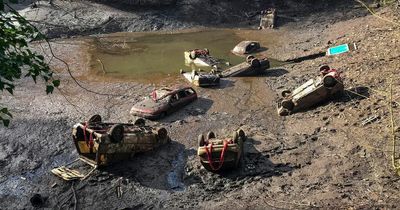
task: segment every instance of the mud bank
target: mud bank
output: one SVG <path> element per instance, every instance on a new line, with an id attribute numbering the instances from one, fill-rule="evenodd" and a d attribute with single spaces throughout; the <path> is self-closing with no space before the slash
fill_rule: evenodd
<path id="1" fill-rule="evenodd" d="M 356 42 L 359 47 L 357 51 L 333 57 L 324 57 L 272 69 L 257 77 L 233 78 L 226 80 L 217 89 L 197 89 L 200 97 L 196 102 L 158 122 L 149 123 L 165 125 L 174 143 L 149 153 L 137 155 L 134 159 L 94 173 L 89 179 L 79 182 L 67 183 L 50 174 L 49 169 L 69 162 L 78 157 L 71 140 L 71 126 L 76 122 L 85 120 L 97 112 L 107 121 L 126 122 L 131 118 L 127 113 L 131 105 L 153 90 L 154 86 L 136 82 L 108 80 L 93 81 L 81 80 L 82 85 L 98 92 L 112 94 L 108 96 L 92 94 L 79 88 L 70 78 L 61 63 L 51 62 L 63 82 L 60 90 L 49 96 L 45 95 L 43 87 L 25 79 L 20 81 L 14 96 L 2 95 L 1 102 L 10 107 L 15 116 L 9 129 L 0 127 L 0 209 L 32 208 L 29 200 L 34 193 L 40 193 L 45 199 L 43 206 L 48 208 L 83 209 L 131 209 L 188 208 L 213 209 L 220 207 L 236 209 L 327 208 L 396 208 L 400 200 L 397 195 L 400 188 L 399 179 L 392 169 L 390 161 L 391 147 L 388 130 L 389 116 L 387 98 L 382 94 L 390 85 L 389 75 L 397 75 L 399 63 L 399 28 L 369 15 L 357 17 L 367 12 L 357 7 L 353 13 L 338 13 L 328 18 L 318 12 L 291 24 L 274 31 L 266 31 L 265 36 L 278 33 L 284 41 L 269 46 L 265 54 L 270 57 L 287 58 L 299 56 L 322 46 Z M 295 88 L 316 74 L 317 66 L 326 64 L 343 71 L 347 92 L 332 102 L 322 104 L 316 108 L 285 117 L 280 117 L 276 114 L 275 105 L 281 90 Z M 244 162 L 240 170 L 219 174 L 209 173 L 202 168 L 196 156 L 196 135 L 212 130 L 219 135 L 229 134 L 239 127 L 243 128 L 249 137 L 245 144 Z M 88 46 L 77 41 L 53 40 L 52 45 L 55 53 L 69 63 L 73 74 L 79 77 L 89 70 L 87 53 Z M 378 14 L 386 18 L 399 22 L 398 7 L 381 9 Z M 360 124 L 364 119 L 374 115 L 379 116 L 378 120 L 366 125 Z M 399 106 L 393 105 L 397 123 L 400 115 Z M 396 91 L 400 86 L 399 81 L 395 80 L 392 84 Z M 393 99 L 400 100 L 400 94 L 394 91 Z M 254 39 L 250 35 L 242 38 Z"/>
<path id="2" fill-rule="evenodd" d="M 90 35 L 124 31 L 128 32 L 149 31 L 170 31 L 186 29 L 196 27 L 219 27 L 242 28 L 257 28 L 259 23 L 259 17 L 257 12 L 272 7 L 277 8 L 279 16 L 277 26 L 283 26 L 291 22 L 307 19 L 312 15 L 320 12 L 331 13 L 340 13 L 340 17 L 336 14 L 334 16 L 340 19 L 328 18 L 334 22 L 360 15 L 365 15 L 365 13 L 357 14 L 354 9 L 355 3 L 351 1 L 344 0 L 332 2 L 328 0 L 320 1 L 309 0 L 300 2 L 296 1 L 277 1 L 269 0 L 261 1 L 257 0 L 243 1 L 239 0 L 233 1 L 228 1 L 178 0 L 175 4 L 168 6 L 150 7 L 142 6 L 135 1 L 129 1 L 131 4 L 121 1 L 99 1 L 98 3 L 90 1 L 68 1 L 54 0 L 52 4 L 47 1 L 40 1 L 33 6 L 29 1 L 21 1 L 22 4 L 12 5 L 23 15 L 40 29 L 45 34 L 50 38 Z M 319 20 L 312 17 L 310 19 Z"/>

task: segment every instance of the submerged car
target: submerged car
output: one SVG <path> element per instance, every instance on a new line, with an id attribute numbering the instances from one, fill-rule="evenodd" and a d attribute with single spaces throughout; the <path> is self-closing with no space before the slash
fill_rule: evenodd
<path id="1" fill-rule="evenodd" d="M 243 41 L 236 45 L 232 51 L 232 53 L 239 55 L 243 55 L 252 53 L 260 49 L 260 43 L 255 41 Z"/>
<path id="2" fill-rule="evenodd" d="M 257 58 L 252 55 L 250 55 L 246 57 L 246 61 L 221 72 L 221 77 L 227 77 L 242 76 L 257 75 L 261 73 L 266 69 L 270 68 L 270 63 L 268 59 L 266 58 Z"/>
<path id="3" fill-rule="evenodd" d="M 212 72 L 205 72 L 193 70 L 190 72 L 186 72 L 182 70 L 179 72 L 191 83 L 197 86 L 202 87 L 215 86 L 219 85 L 220 81 L 220 76 Z"/>
<path id="4" fill-rule="evenodd" d="M 206 48 L 203 50 L 199 49 L 189 50 L 184 52 L 185 63 L 187 64 L 191 64 L 192 63 L 199 66 L 214 66 L 218 64 L 219 63 L 217 59 L 213 58 L 210 54 L 209 50 Z"/>
<path id="5" fill-rule="evenodd" d="M 243 146 L 246 139 L 245 132 L 241 129 L 233 132 L 232 137 L 217 138 L 212 131 L 207 134 L 206 138 L 201 134 L 198 138 L 198 151 L 197 151 L 200 161 L 204 168 L 210 171 L 217 172 L 225 169 L 234 168 L 238 168 L 242 157 L 244 152 Z"/>
<path id="6" fill-rule="evenodd" d="M 162 118 L 171 113 L 196 100 L 197 98 L 197 93 L 193 88 L 189 87 L 181 87 L 173 89 L 167 88 L 163 88 L 153 91 L 150 96 L 147 97 L 142 101 L 134 105 L 130 110 L 130 114 L 141 117 L 149 119 L 155 119 Z"/>
<path id="7" fill-rule="evenodd" d="M 169 137 L 166 129 L 162 127 L 158 128 L 147 126 L 146 127 L 144 119 L 137 119 L 134 124 L 128 123 L 103 123 L 100 115 L 95 115 L 88 120 L 90 121 L 78 123 L 73 126 L 72 135 L 73 142 L 79 155 L 79 159 L 67 165 L 52 169 L 52 173 L 66 180 L 83 179 L 87 176 L 76 170 L 66 167 L 79 160 L 80 160 L 90 165 L 94 169 L 131 158 L 135 154 L 152 150 L 171 141 Z"/>
<path id="8" fill-rule="evenodd" d="M 343 82 L 339 72 L 335 69 L 331 69 L 329 66 L 323 65 L 325 66 L 320 67 L 320 76 L 315 79 L 311 79 L 293 91 L 286 90 L 281 93 L 283 98 L 278 104 L 277 110 L 279 115 L 284 116 L 313 106 L 344 90 Z"/>

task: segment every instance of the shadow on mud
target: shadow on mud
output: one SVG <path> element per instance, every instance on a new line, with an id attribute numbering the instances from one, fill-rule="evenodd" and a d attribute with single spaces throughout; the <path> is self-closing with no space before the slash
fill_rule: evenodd
<path id="1" fill-rule="evenodd" d="M 251 176 L 259 176 L 263 178 L 266 178 L 274 176 L 278 176 L 291 171 L 296 168 L 287 163 L 285 164 L 280 163 L 276 164 L 270 161 L 270 154 L 266 154 L 262 152 L 257 150 L 256 145 L 260 144 L 260 142 L 251 138 L 247 138 L 247 139 L 244 145 L 244 156 L 239 168 L 230 170 L 219 173 L 222 176 L 226 178 L 235 180 Z"/>
<path id="2" fill-rule="evenodd" d="M 163 123 L 169 123 L 174 122 L 179 120 L 184 121 L 191 116 L 196 116 L 205 114 L 211 107 L 213 103 L 213 101 L 209 99 L 201 97 L 200 96 L 197 100 L 185 107 L 173 113 L 172 113 L 166 117 L 158 120 L 156 121 Z"/>
<path id="3" fill-rule="evenodd" d="M 173 140 L 171 143 L 149 152 L 137 154 L 129 160 L 101 169 L 102 173 L 99 173 L 95 179 L 101 179 L 102 176 L 110 176 L 111 173 L 113 177 L 122 177 L 123 182 L 136 182 L 146 187 L 165 190 L 184 190 L 184 185 L 182 181 L 184 167 L 186 163 L 185 146 Z"/>
<path id="4" fill-rule="evenodd" d="M 267 178 L 275 176 L 279 176 L 297 169 L 297 166 L 293 166 L 289 163 L 281 163 L 275 164 L 269 159 L 271 155 L 264 152 L 258 151 L 255 145 L 260 144 L 260 142 L 250 138 L 245 141 L 244 148 L 244 155 L 239 167 L 237 168 L 228 169 L 224 171 L 216 173 L 208 171 L 201 165 L 196 152 L 194 151 L 188 153 L 191 157 L 190 162 L 194 165 L 190 167 L 189 173 L 185 178 L 185 184 L 188 186 L 193 184 L 202 183 L 204 184 L 206 189 L 221 189 L 228 185 L 234 187 L 238 187 L 243 181 L 248 180 L 252 177 Z"/>
<path id="5" fill-rule="evenodd" d="M 343 104 L 351 102 L 359 103 L 359 101 L 369 98 L 370 94 L 369 87 L 359 86 L 349 89 L 342 91 L 344 92 L 338 93 L 306 109 L 297 111 L 292 113 L 293 114 L 300 113 L 304 113 L 312 110 L 317 108 L 318 107 L 322 107 L 327 106 L 335 102 L 335 106 L 340 106 L 338 105 Z"/>

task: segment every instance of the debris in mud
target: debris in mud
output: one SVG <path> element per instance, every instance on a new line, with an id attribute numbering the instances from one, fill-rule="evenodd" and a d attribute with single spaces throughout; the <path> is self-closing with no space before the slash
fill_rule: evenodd
<path id="1" fill-rule="evenodd" d="M 271 8 L 266 10 L 261 11 L 261 15 L 259 29 L 263 29 L 274 28 L 276 24 L 275 25 L 276 19 L 276 10 L 275 8 Z"/>
<path id="2" fill-rule="evenodd" d="M 214 66 L 218 64 L 219 63 L 218 60 L 210 56 L 210 51 L 206 48 L 203 50 L 199 49 L 189 50 L 184 52 L 185 63 L 188 64 L 194 63 L 195 65 L 202 66 Z"/>
<path id="3" fill-rule="evenodd" d="M 192 72 L 186 72 L 182 70 L 180 70 L 180 73 L 191 83 L 197 86 L 202 87 L 215 86 L 219 85 L 220 81 L 220 76 L 212 72 L 207 73 L 207 72 L 192 70 Z"/>
<path id="4" fill-rule="evenodd" d="M 282 116 L 291 114 L 291 113 L 309 108 L 330 97 L 344 90 L 343 82 L 339 72 L 335 69 L 331 69 L 329 66 L 323 65 L 325 66 L 320 67 L 320 76 L 315 79 L 311 79 L 293 91 L 286 90 L 282 91 L 282 95 L 283 99 L 278 103 L 278 114 Z"/>
<path id="5" fill-rule="evenodd" d="M 256 41 L 242 41 L 233 48 L 232 53 L 238 55 L 243 55 L 252 53 L 260 49 L 260 43 Z"/>
<path id="6" fill-rule="evenodd" d="M 344 44 L 329 48 L 326 53 L 326 55 L 330 56 L 331 55 L 336 55 L 344 53 L 351 51 L 357 50 L 357 47 L 355 43 L 354 43 L 350 45 L 348 44 Z"/>
<path id="7" fill-rule="evenodd" d="M 371 116 L 370 116 L 362 120 L 361 125 L 364 126 L 376 121 L 380 119 L 380 116 L 378 115 L 373 115 Z"/>
<path id="8" fill-rule="evenodd" d="M 232 137 L 223 139 L 216 137 L 212 131 L 207 134 L 206 139 L 205 139 L 203 134 L 199 135 L 198 140 L 198 145 L 199 145 L 197 153 L 200 158 L 200 161 L 204 168 L 210 171 L 214 171 L 214 172 L 234 167 L 236 168 L 238 167 L 243 156 L 243 147 L 246 136 L 243 130 L 239 129 L 233 133 Z"/>
<path id="9" fill-rule="evenodd" d="M 224 77 L 244 76 L 251 75 L 257 75 L 261 73 L 266 69 L 270 68 L 270 63 L 268 59 L 266 58 L 257 58 L 252 55 L 250 55 L 246 57 L 246 61 L 221 72 L 221 76 Z"/>
<path id="10" fill-rule="evenodd" d="M 152 150 L 171 141 L 165 128 L 155 128 L 145 125 L 145 121 L 141 119 L 136 120 L 134 124 L 106 123 L 102 121 L 100 115 L 93 115 L 88 122 L 79 123 L 74 125 L 72 135 L 75 146 L 79 155 L 79 159 L 93 167 L 93 170 L 86 175 L 81 174 L 80 172 L 66 167 L 68 165 L 59 167 L 52 170 L 52 173 L 66 180 L 83 179 L 87 177 L 92 171 L 98 167 L 104 166 L 131 158 L 136 153 L 138 153 Z"/>
<path id="11" fill-rule="evenodd" d="M 153 91 L 150 96 L 147 97 L 142 101 L 136 104 L 131 108 L 130 113 L 135 116 L 143 117 L 149 119 L 153 119 L 162 118 L 171 113 L 180 109 L 191 102 L 195 101 L 197 98 L 197 93 L 193 88 L 189 87 L 182 87 L 173 89 L 167 88 L 163 88 Z"/>

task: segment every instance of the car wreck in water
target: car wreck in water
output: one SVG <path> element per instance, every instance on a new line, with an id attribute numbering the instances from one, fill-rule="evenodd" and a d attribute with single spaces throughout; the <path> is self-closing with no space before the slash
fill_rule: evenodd
<path id="1" fill-rule="evenodd" d="M 220 62 L 219 61 L 210 55 L 210 51 L 206 48 L 202 50 L 200 49 L 189 50 L 184 52 L 185 63 L 187 64 L 191 64 L 192 63 L 198 66 L 207 66 L 211 67 L 216 65 Z"/>
<path id="2" fill-rule="evenodd" d="M 200 87 L 204 87 L 215 86 L 219 85 L 220 81 L 220 76 L 213 71 L 215 70 L 213 70 L 210 72 L 199 71 L 193 70 L 190 72 L 186 72 L 182 70 L 179 72 L 191 83 L 196 86 Z"/>

